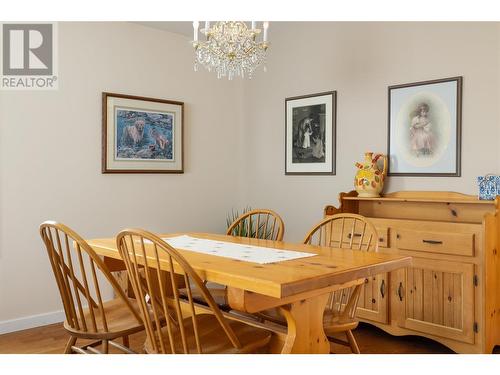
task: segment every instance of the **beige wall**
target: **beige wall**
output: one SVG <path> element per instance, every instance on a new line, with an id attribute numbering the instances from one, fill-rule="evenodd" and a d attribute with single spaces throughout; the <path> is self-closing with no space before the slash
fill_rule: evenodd
<path id="1" fill-rule="evenodd" d="M 239 138 L 239 127 L 241 82 L 226 82 L 205 71 L 194 72 L 192 48 L 183 36 L 128 23 L 60 23 L 59 28 L 59 90 L 52 92 L 0 92 L 0 208 L 0 321 L 59 310 L 61 306 L 47 257 L 38 234 L 38 224 L 47 219 L 59 220 L 73 227 L 85 237 L 110 236 L 126 226 L 136 226 L 162 232 L 190 230 L 220 232 L 225 228 L 226 212 L 237 205 L 239 143 L 226 140 Z M 101 91 L 171 99 L 185 102 L 185 173 L 177 175 L 155 175 L 139 174 L 101 175 Z"/>
<path id="2" fill-rule="evenodd" d="M 286 224 L 285 239 L 293 241 L 302 239 L 309 227 L 321 218 L 323 206 L 337 202 L 338 192 L 351 190 L 355 171 L 354 162 L 361 160 L 366 150 L 385 153 L 387 149 L 387 87 L 391 85 L 463 75 L 462 178 L 438 178 L 394 177 L 389 179 L 386 191 L 407 190 L 448 190 L 476 194 L 475 178 L 479 175 L 500 172 L 499 107 L 500 70 L 499 57 L 499 28 L 497 23 L 382 23 L 273 23 L 270 35 L 272 44 L 269 54 L 267 74 L 257 74 L 245 87 L 245 122 L 244 127 L 246 146 L 248 180 L 243 201 L 253 206 L 273 207 L 282 215 Z M 338 94 L 337 139 L 337 176 L 284 176 L 284 98 L 320 92 L 336 90 Z"/>
<path id="3" fill-rule="evenodd" d="M 270 31 L 272 46 L 269 52 L 268 73 L 259 71 L 251 81 L 218 81 L 212 73 L 192 71 L 193 54 L 187 37 L 128 23 L 61 23 L 59 31 L 60 90 L 53 92 L 0 92 L 0 322 L 61 309 L 48 261 L 37 232 L 38 226 L 45 219 L 60 220 L 74 227 L 85 237 L 109 236 L 126 226 L 140 226 L 156 231 L 223 231 L 227 211 L 247 205 L 273 208 L 283 216 L 286 224 L 285 240 L 300 241 L 307 229 L 320 218 L 325 204 L 336 203 L 337 192 L 351 190 L 355 161 L 360 160 L 364 151 L 386 152 L 387 131 L 387 85 L 460 75 L 464 76 L 463 138 L 462 178 L 390 178 L 388 190 L 414 189 L 447 190 L 475 193 L 475 176 L 491 172 L 500 173 L 499 135 L 500 71 L 500 28 L 498 24 L 450 23 L 427 24 L 389 23 L 272 23 Z M 101 91 L 115 92 L 185 101 L 185 173 L 181 175 L 104 175 L 100 174 Z M 284 176 L 284 98 L 328 90 L 338 90 L 337 140 L 337 176 Z"/>

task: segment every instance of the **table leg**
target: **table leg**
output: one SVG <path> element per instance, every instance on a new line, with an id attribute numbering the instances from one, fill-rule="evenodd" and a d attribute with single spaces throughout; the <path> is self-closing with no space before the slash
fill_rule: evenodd
<path id="1" fill-rule="evenodd" d="M 323 328 L 323 315 L 329 297 L 329 293 L 297 301 L 285 306 L 280 307 L 280 312 L 286 317 L 288 328 L 288 333 L 281 352 L 282 354 L 293 353 L 310 354 L 308 353 L 328 354 L 330 347 L 329 343 Z"/>
<path id="2" fill-rule="evenodd" d="M 132 288 L 128 278 L 124 261 L 104 256 L 102 261 L 104 262 L 119 284 L 129 298 L 135 298 Z"/>

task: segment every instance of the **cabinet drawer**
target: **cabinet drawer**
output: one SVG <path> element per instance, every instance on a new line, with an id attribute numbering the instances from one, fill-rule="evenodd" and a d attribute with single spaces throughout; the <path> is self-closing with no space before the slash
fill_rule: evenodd
<path id="1" fill-rule="evenodd" d="M 376 226 L 376 228 L 378 236 L 378 241 L 379 247 L 385 247 L 385 248 L 389 247 L 389 238 L 388 231 L 389 233 L 389 228 L 387 227 Z"/>
<path id="2" fill-rule="evenodd" d="M 426 252 L 449 254 L 467 256 L 474 256 L 474 233 L 463 233 L 441 232 L 423 231 L 394 228 L 395 236 L 395 247 L 405 250 L 410 250 Z"/>
<path id="3" fill-rule="evenodd" d="M 366 250 L 368 245 L 373 250 L 373 246 L 378 242 L 379 246 L 383 246 L 383 243 L 387 244 L 388 227 L 385 227 L 385 233 L 379 232 L 379 228 L 376 226 L 377 236 L 361 221 L 355 221 L 351 218 L 346 218 L 341 220 L 337 220 L 326 226 L 324 235 L 328 246 Z"/>
<path id="4" fill-rule="evenodd" d="M 389 229 L 387 226 L 383 227 L 380 226 L 376 226 L 377 236 L 379 237 L 375 240 L 378 242 L 379 247 L 383 247 L 385 248 L 389 247 Z M 362 227 L 358 227 L 354 233 L 347 231 L 343 234 L 343 241 L 344 245 L 349 244 L 352 235 L 354 235 L 353 244 L 355 248 L 359 244 L 359 240 L 361 236 L 362 232 Z M 333 234 L 334 242 L 336 238 L 338 244 L 338 238 L 340 238 L 340 229 L 334 229 Z M 368 235 L 366 235 L 362 243 L 367 243 L 368 239 Z M 375 239 L 373 239 L 372 242 L 374 244 Z"/>

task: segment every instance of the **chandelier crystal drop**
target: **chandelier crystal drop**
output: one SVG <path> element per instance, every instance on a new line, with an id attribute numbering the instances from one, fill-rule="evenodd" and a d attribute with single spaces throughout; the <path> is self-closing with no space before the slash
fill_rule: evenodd
<path id="1" fill-rule="evenodd" d="M 210 27 L 210 21 L 205 21 L 205 28 L 199 29 L 199 21 L 193 21 L 194 39 L 192 43 L 195 50 L 195 61 L 194 68 L 197 72 L 198 65 L 202 65 L 209 71 L 215 71 L 218 78 L 227 77 L 230 81 L 236 76 L 252 78 L 252 74 L 260 65 L 264 65 L 264 71 L 266 71 L 265 65 L 266 53 L 268 46 L 268 22 L 263 22 L 263 29 L 256 28 L 256 22 L 252 22 L 250 28 L 242 21 L 219 21 Z M 198 38 L 199 30 L 206 40 L 200 41 Z M 259 37 L 262 32 L 263 35 L 261 41 Z"/>

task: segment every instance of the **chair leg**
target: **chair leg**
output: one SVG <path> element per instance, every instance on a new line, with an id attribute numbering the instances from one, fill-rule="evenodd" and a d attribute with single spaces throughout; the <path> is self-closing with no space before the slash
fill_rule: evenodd
<path id="1" fill-rule="evenodd" d="M 76 342 L 77 338 L 72 336 L 71 336 L 68 341 L 65 347 L 64 354 L 73 354 L 72 347 Z"/>
<path id="2" fill-rule="evenodd" d="M 123 336 L 122 341 L 124 346 L 126 347 L 130 347 L 129 340 L 129 336 Z"/>
<path id="3" fill-rule="evenodd" d="M 355 338 L 351 330 L 347 330 L 346 332 L 346 336 L 350 346 L 353 354 L 361 354 L 361 353 Z"/>
<path id="4" fill-rule="evenodd" d="M 103 340 L 102 343 L 102 350 L 104 354 L 108 354 L 109 352 L 109 347 L 108 340 Z"/>
<path id="5" fill-rule="evenodd" d="M 331 338 L 328 338 L 329 340 L 330 349 L 329 350 L 329 354 L 335 354 L 335 350 L 333 344 L 333 343 L 330 339 Z"/>

